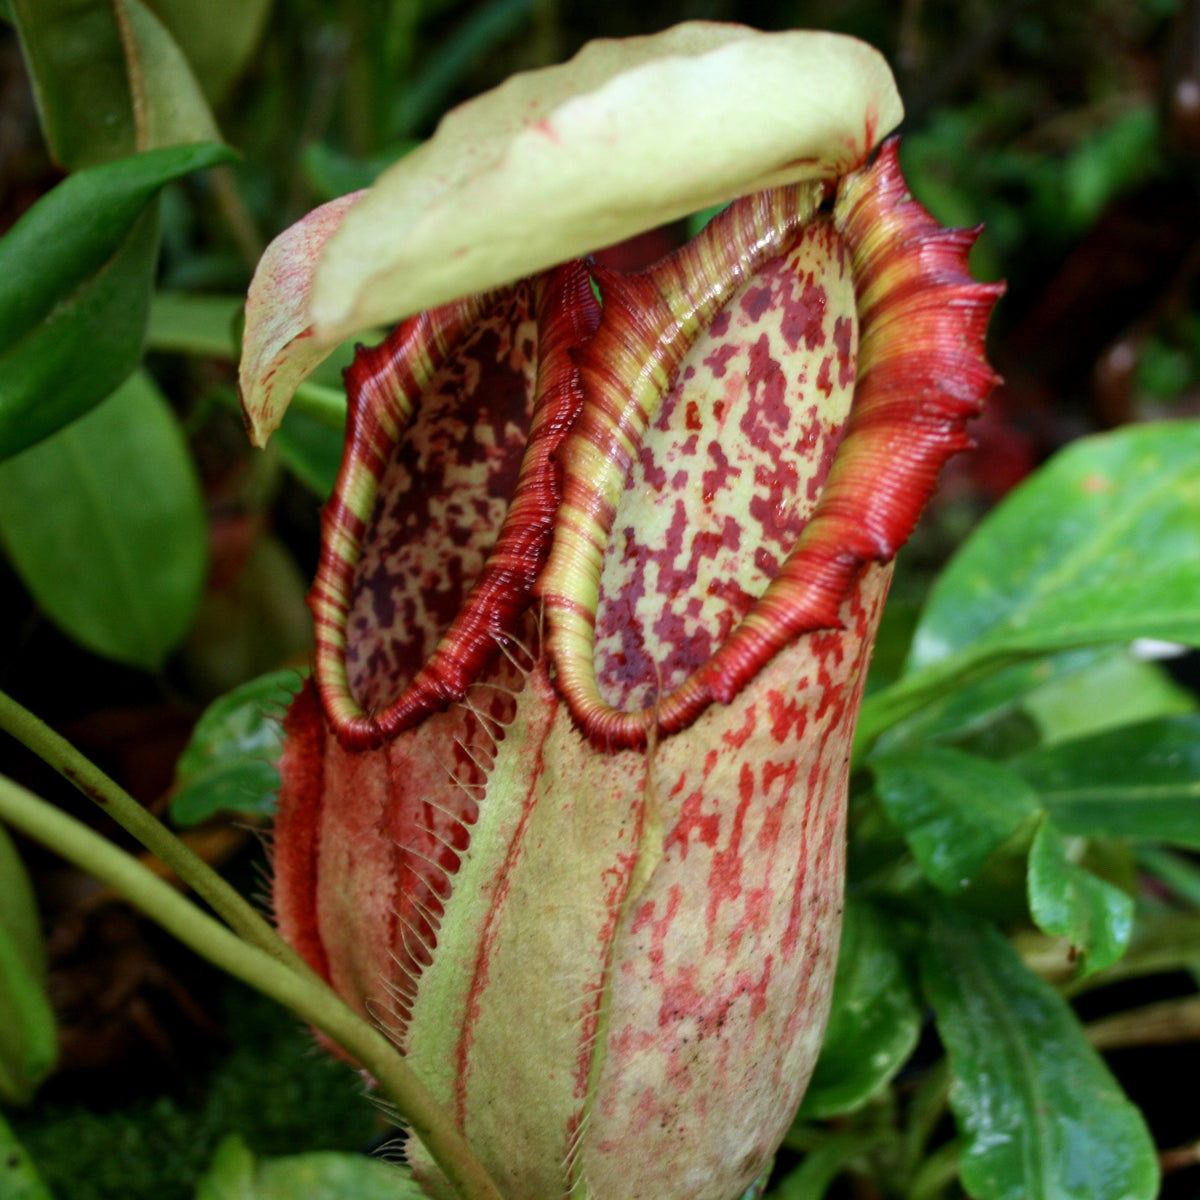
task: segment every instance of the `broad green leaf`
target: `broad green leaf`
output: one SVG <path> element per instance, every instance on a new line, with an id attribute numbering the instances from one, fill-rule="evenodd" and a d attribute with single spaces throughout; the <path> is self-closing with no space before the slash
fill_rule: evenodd
<path id="1" fill-rule="evenodd" d="M 1165 717 L 1042 748 L 1018 756 L 1009 764 L 1035 791 L 1063 833 L 1173 842 L 1200 849 L 1200 713 Z"/>
<path id="2" fill-rule="evenodd" d="M 112 7 L 89 0 L 73 4 L 66 0 L 11 0 L 12 11 L 33 85 L 45 138 L 55 159 L 70 170 L 131 155 L 138 150 L 127 71 Z"/>
<path id="3" fill-rule="evenodd" d="M 295 670 L 279 670 L 247 682 L 211 704 L 198 721 L 176 768 L 176 786 L 171 805 L 171 816 L 176 825 L 195 825 L 225 811 L 263 815 L 271 813 L 280 782 L 276 764 L 282 749 L 282 718 L 304 677 Z"/>
<path id="4" fill-rule="evenodd" d="M 53 1200 L 50 1192 L 7 1121 L 0 1114 L 0 1195 L 6 1200 Z"/>
<path id="5" fill-rule="evenodd" d="M 45 135 L 57 160 L 70 169 L 96 165 L 138 152 L 196 142 L 220 142 L 220 135 L 186 58 L 154 10 L 141 0 L 13 0 L 14 15 L 33 81 Z"/>
<path id="6" fill-rule="evenodd" d="M 148 375 L 136 373 L 103 404 L 41 444 L 0 465 L 0 538 L 23 581 L 43 609 L 66 633 L 99 655 L 155 670 L 186 631 L 201 596 L 207 568 L 207 525 L 198 479 L 178 422 Z"/>
<path id="7" fill-rule="evenodd" d="M 1066 1002 L 1047 984 L 1031 973 L 995 928 L 946 908 L 933 917 L 923 958 L 923 977 L 954 1076 L 949 1097 L 961 1134 L 963 1187 L 975 1200 L 1152 1200 L 1159 1193 L 1156 1150 L 1138 1110 L 1124 1095 L 1093 1048 Z"/>
<path id="8" fill-rule="evenodd" d="M 231 1135 L 219 1146 L 209 1170 L 198 1186 L 195 1200 L 327 1200 L 425 1200 L 425 1194 L 404 1169 L 375 1159 L 345 1153 L 323 1152 L 257 1160 L 238 1135 Z"/>
<path id="9" fill-rule="evenodd" d="M 0 241 L 0 460 L 22 450 L 80 415 L 116 389 L 140 359 L 157 250 L 156 216 L 149 206 L 164 183 L 228 158 L 231 152 L 220 146 L 202 144 L 155 151 L 74 173 L 34 205 Z"/>
<path id="10" fill-rule="evenodd" d="M 5 829 L 0 825 L 0 1102 L 25 1105 L 53 1066 L 58 1053 L 54 1015 L 46 990 L 46 959 L 33 891 L 21 860 Z M 0 1195 L 9 1195 L 0 1185 Z"/>
<path id="11" fill-rule="evenodd" d="M 800 1112 L 801 1118 L 822 1119 L 850 1112 L 861 1106 L 894 1076 L 910 1055 L 918 1040 L 922 1016 L 892 922 L 871 904 L 848 897 L 829 1022 L 822 1050 Z"/>
<path id="12" fill-rule="evenodd" d="M 318 271 L 311 310 L 321 340 L 329 341 L 526 275 L 736 196 L 802 180 L 833 179 L 858 166 L 903 113 L 884 59 L 863 43 L 837 35 L 805 32 L 761 34 L 744 27 L 694 22 L 647 37 L 592 42 L 567 64 L 514 76 L 500 87 L 450 112 L 431 140 L 392 167 L 345 220 Z"/>
<path id="13" fill-rule="evenodd" d="M 1083 975 L 1106 968 L 1121 957 L 1129 942 L 1133 925 L 1133 902 L 1130 896 L 1070 860 L 1064 839 L 1049 819 L 1043 819 L 1030 848 L 1027 880 L 1030 911 L 1036 924 L 1046 933 L 1066 938 L 1083 959 Z"/>
<path id="14" fill-rule="evenodd" d="M 1025 780 L 1002 764 L 947 748 L 930 746 L 921 751 L 883 756 L 870 760 L 879 799 L 890 820 L 903 833 L 928 880 L 951 895 L 965 889 L 995 851 L 1039 808 L 1037 795 Z"/>
<path id="15" fill-rule="evenodd" d="M 936 583 L 915 634 L 909 666 L 912 671 L 966 653 L 977 656 L 980 642 L 1026 652 L 1150 636 L 1184 640 L 1200 636 L 1200 596 L 1193 585 L 1200 579 L 1200 421 L 1179 421 L 1135 426 L 1078 441 L 1064 449 L 983 522 Z"/>
<path id="16" fill-rule="evenodd" d="M 860 725 L 867 741 L 927 703 L 1019 659 L 1082 646 L 1128 642 L 1143 636 L 1194 644 L 1200 641 L 1200 421 L 1179 421 L 1134 426 L 1082 440 L 1067 447 L 1004 501 L 979 527 L 936 582 L 917 630 L 906 676 L 865 701 Z"/>
<path id="17" fill-rule="evenodd" d="M 1063 740 L 1092 728 L 1106 728 L 1151 716 L 1194 710 L 1195 702 L 1189 693 L 1173 684 L 1157 664 L 1135 660 L 1127 648 L 1089 647 L 1018 662 L 961 687 L 942 692 L 933 701 L 883 733 L 874 746 L 877 754 L 913 749 L 932 741 L 1003 759 L 1037 744 Z"/>

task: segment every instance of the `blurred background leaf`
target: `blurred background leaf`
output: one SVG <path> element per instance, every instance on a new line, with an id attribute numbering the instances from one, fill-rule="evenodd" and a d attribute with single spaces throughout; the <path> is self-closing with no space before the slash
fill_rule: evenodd
<path id="1" fill-rule="evenodd" d="M 138 371 L 104 403 L 51 438 L 0 465 L 0 538 L 24 582 L 51 618 L 80 643 L 108 657 L 156 670 L 184 635 L 199 603 L 208 561 L 204 509 L 195 470 L 177 420 L 150 377 Z"/>

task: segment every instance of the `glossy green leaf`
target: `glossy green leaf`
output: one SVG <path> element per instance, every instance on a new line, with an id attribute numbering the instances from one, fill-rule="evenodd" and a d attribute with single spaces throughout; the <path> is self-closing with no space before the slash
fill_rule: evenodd
<path id="1" fill-rule="evenodd" d="M 240 812 L 259 816 L 271 813 L 280 781 L 276 764 L 282 748 L 282 718 L 304 677 L 297 670 L 274 671 L 244 684 L 211 704 L 198 721 L 176 768 L 176 786 L 170 809 L 174 823 L 185 826 L 197 824 L 223 812 Z"/>
<path id="2" fill-rule="evenodd" d="M 953 745 L 992 757 L 1006 758 L 1037 743 L 1063 740 L 1092 728 L 1105 728 L 1164 713 L 1185 711 L 1196 707 L 1191 695 L 1170 682 L 1157 664 L 1135 660 L 1127 647 L 1089 647 L 1018 662 L 959 688 L 945 691 L 924 707 L 881 734 L 875 746 L 876 754 L 913 749 L 932 741 Z"/>
<path id="3" fill-rule="evenodd" d="M 0 460 L 26 448 L 97 404 L 124 380 L 140 359 L 157 250 L 157 233 L 152 201 L 164 183 L 229 158 L 232 152 L 212 144 L 202 144 L 154 151 L 76 173 L 63 181 L 24 214 L 0 242 Z"/>
<path id="4" fill-rule="evenodd" d="M 7 1200 L 52 1200 L 51 1194 L 10 1126 L 0 1114 L 0 1196 Z"/>
<path id="5" fill-rule="evenodd" d="M 1124 953 L 1132 934 L 1134 905 L 1130 896 L 1070 860 L 1066 843 L 1051 821 L 1043 819 L 1030 848 L 1027 880 L 1030 911 L 1036 924 L 1046 933 L 1066 938 L 1082 959 L 1082 974 L 1088 974 L 1111 965 Z"/>
<path id="6" fill-rule="evenodd" d="M 137 152 L 190 143 L 220 141 L 220 135 L 186 58 L 152 7 L 139 0 L 13 0 L 13 12 L 32 78 L 46 138 L 57 161 L 72 170 L 117 159 Z"/>
<path id="7" fill-rule="evenodd" d="M 892 921 L 872 904 L 848 897 L 830 1015 L 825 1041 L 800 1112 L 801 1118 L 822 1119 L 850 1112 L 861 1106 L 893 1077 L 913 1051 L 920 1033 L 922 1015 Z"/>
<path id="8" fill-rule="evenodd" d="M 1174 842 L 1200 849 L 1200 714 L 1186 714 L 1161 718 L 1034 750 L 1012 760 L 1011 767 L 1035 790 L 1063 833 Z"/>
<path id="9" fill-rule="evenodd" d="M 257 1160 L 238 1135 L 231 1135 L 219 1146 L 209 1170 L 198 1186 L 194 1200 L 316 1200 L 425 1200 L 425 1194 L 402 1168 L 375 1159 L 345 1153 L 323 1152 Z"/>
<path id="10" fill-rule="evenodd" d="M 1139 1111 L 1129 1102 L 1093 1048 L 1066 1002 L 1047 984 L 1031 973 L 994 927 L 946 908 L 934 916 L 923 956 L 922 974 L 952 1070 L 951 1103 L 961 1135 L 961 1166 L 964 1189 L 977 1200 L 1151 1200 L 1158 1195 L 1158 1165 L 1154 1146 Z"/>
<path id="11" fill-rule="evenodd" d="M 0 825 L 0 1102 L 25 1105 L 53 1066 L 57 1055 L 55 1019 L 46 990 L 46 958 L 34 896 L 24 865 L 4 828 Z M 8 1195 L 0 1185 L 0 1195 Z"/>
<path id="12" fill-rule="evenodd" d="M 1002 764 L 947 748 L 928 746 L 922 751 L 882 756 L 871 760 L 879 799 L 890 820 L 903 833 L 927 878 L 942 890 L 953 894 L 967 887 L 995 851 L 1029 818 L 1039 811 L 1038 797 L 1026 781 Z"/>
<path id="13" fill-rule="evenodd" d="M 1021 658 L 1087 645 L 1128 642 L 1140 636 L 1200 644 L 1200 421 L 1176 421 L 1132 426 L 1072 443 L 1014 492 L 984 521 L 937 580 L 917 629 L 905 677 L 865 701 L 860 726 L 866 741 L 933 700 Z"/>
<path id="14" fill-rule="evenodd" d="M 70 636 L 100 655 L 155 670 L 186 632 L 201 596 L 207 568 L 207 522 L 198 479 L 178 422 L 148 375 L 136 373 L 103 404 L 41 444 L 0 465 L 0 538 L 24 583 L 47 614 Z"/>

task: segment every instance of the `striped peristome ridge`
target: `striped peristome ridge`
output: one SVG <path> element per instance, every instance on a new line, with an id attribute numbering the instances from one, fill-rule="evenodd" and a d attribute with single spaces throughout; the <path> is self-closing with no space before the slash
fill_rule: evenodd
<path id="1" fill-rule="evenodd" d="M 316 674 L 322 702 L 333 724 L 351 740 L 369 744 L 380 736 L 351 693 L 346 672 L 346 627 L 354 569 L 360 545 L 375 502 L 379 481 L 398 437 L 434 374 L 491 300 L 490 294 L 467 297 L 403 321 L 384 342 L 373 348 L 360 347 L 345 377 L 349 402 L 345 449 L 335 488 L 322 513 L 321 558 L 309 600 L 316 627 Z"/>
<path id="2" fill-rule="evenodd" d="M 744 281 L 793 242 L 822 200 L 822 185 L 807 184 L 746 197 L 715 218 L 693 242 L 650 270 L 630 277 L 603 270 L 596 273 L 605 301 L 604 317 L 596 336 L 577 355 L 589 398 L 578 425 L 564 447 L 564 500 L 557 520 L 551 557 L 539 586 L 550 629 L 549 649 L 557 667 L 559 686 L 586 729 L 604 744 L 643 744 L 650 717 L 638 713 L 621 733 L 609 719 L 600 730 L 594 722 L 604 706 L 586 708 L 580 697 L 595 695 L 593 647 L 601 568 L 617 503 L 646 431 L 690 346 Z"/>

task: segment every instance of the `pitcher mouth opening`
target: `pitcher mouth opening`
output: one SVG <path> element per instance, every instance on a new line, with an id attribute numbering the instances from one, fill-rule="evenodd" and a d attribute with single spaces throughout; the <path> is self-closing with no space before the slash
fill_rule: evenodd
<path id="1" fill-rule="evenodd" d="M 582 392 L 569 349 L 592 334 L 599 318 L 585 265 L 573 262 L 531 281 L 454 303 L 404 322 L 378 349 L 360 351 L 346 378 L 351 401 L 347 448 L 335 492 L 323 514 L 322 558 L 310 597 L 318 634 L 316 677 L 323 705 L 339 741 L 348 748 L 376 747 L 462 697 L 505 640 L 516 633 L 547 555 L 561 486 L 554 454 L 582 405 Z M 458 434 L 447 439 L 445 426 L 452 423 Z"/>
<path id="2" fill-rule="evenodd" d="M 840 605 L 867 564 L 887 562 L 908 537 L 946 459 L 971 444 L 964 427 L 998 379 L 983 359 L 983 340 L 990 311 L 1004 287 L 977 284 L 968 276 L 967 258 L 977 232 L 944 230 L 909 195 L 898 165 L 898 141 L 891 139 L 872 163 L 841 181 L 828 223 L 849 259 L 857 319 L 857 363 L 847 351 L 838 369 L 850 372 L 853 397 L 843 428 L 830 433 L 832 459 L 814 505 L 777 570 L 713 653 L 650 703 L 625 708 L 610 702 L 596 668 L 597 614 L 620 495 L 654 413 L 681 359 L 678 336 L 656 335 L 642 314 L 647 301 L 664 303 L 641 279 L 609 281 L 616 303 L 608 299 L 600 331 L 580 356 L 588 398 L 580 424 L 562 450 L 568 476 L 550 561 L 538 587 L 547 605 L 550 651 L 560 689 L 577 721 L 595 744 L 612 748 L 644 746 L 651 727 L 666 736 L 689 726 L 710 703 L 729 703 L 779 651 L 802 634 L 838 627 Z M 735 238 L 737 220 L 753 221 L 752 204 L 777 202 L 787 190 L 738 201 L 707 245 L 699 240 L 680 254 L 678 294 L 687 298 L 687 253 L 707 261 Z M 647 364 L 629 401 L 619 394 L 611 359 L 632 343 Z M 812 192 L 804 222 L 818 208 L 820 192 Z"/>

